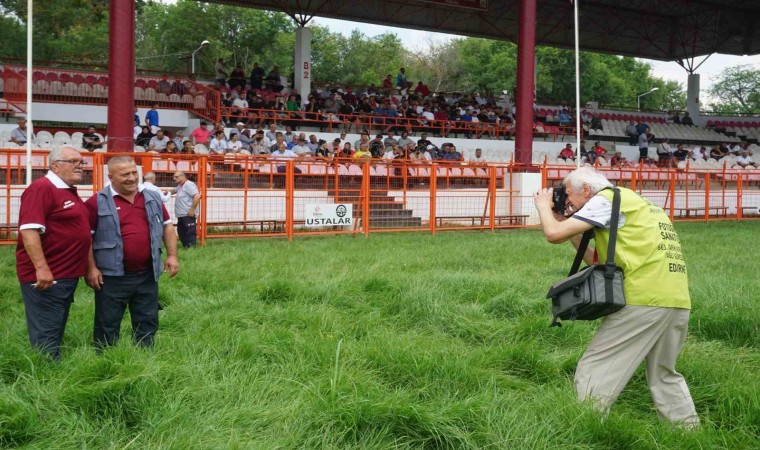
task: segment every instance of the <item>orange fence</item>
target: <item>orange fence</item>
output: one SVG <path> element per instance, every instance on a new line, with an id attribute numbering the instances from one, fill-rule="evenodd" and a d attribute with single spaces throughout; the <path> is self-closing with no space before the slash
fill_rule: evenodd
<path id="1" fill-rule="evenodd" d="M 172 174 L 179 169 L 198 185 L 202 198 L 197 227 L 201 244 L 208 238 L 229 238 L 259 236 L 279 236 L 291 239 L 295 236 L 325 234 L 367 234 L 381 232 L 461 230 L 490 230 L 523 227 L 538 223 L 531 192 L 520 192 L 520 187 L 532 182 L 536 187 L 556 185 L 574 166 L 538 166 L 538 173 L 527 173 L 519 166 L 511 163 L 484 165 L 437 163 L 422 164 L 413 161 L 349 160 L 324 161 L 316 158 L 280 160 L 270 157 L 220 155 L 214 156 L 132 153 L 144 173 L 152 170 L 157 176 L 156 185 L 167 188 L 173 187 Z M 629 186 L 663 208 L 676 220 L 734 220 L 757 218 L 760 204 L 760 171 L 689 172 L 672 169 L 601 169 L 616 184 Z M 0 243 L 15 243 L 19 204 L 26 173 L 26 154 L 18 150 L 0 150 Z M 90 153 L 85 155 L 85 179 L 78 191 L 86 199 L 104 185 L 107 179 L 105 166 L 112 153 Z M 47 152 L 35 151 L 32 157 L 33 179 L 43 177 L 47 168 Z M 173 216 L 171 202 L 168 207 Z"/>
<path id="2" fill-rule="evenodd" d="M 219 121 L 220 109 L 220 93 L 204 85 L 185 79 L 160 77 L 140 76 L 135 79 L 134 96 L 135 104 L 142 106 L 150 106 L 154 103 L 165 109 L 183 109 L 214 122 Z M 107 105 L 109 78 L 107 73 L 101 72 L 48 68 L 38 68 L 33 71 L 33 100 L 39 102 Z M 25 102 L 27 73 L 25 67 L 6 65 L 3 72 L 4 84 L 7 98 L 9 85 L 16 90 L 15 86 L 22 85 L 21 102 Z"/>
<path id="3" fill-rule="evenodd" d="M 452 135 L 479 138 L 488 137 L 496 139 L 508 138 L 514 134 L 514 125 L 509 123 L 471 122 L 460 120 L 437 120 L 433 119 L 377 116 L 372 114 L 349 114 L 303 111 L 295 111 L 255 108 L 221 107 L 221 117 L 229 123 L 242 122 L 251 128 L 263 128 L 270 122 L 289 125 L 295 128 L 303 126 L 319 127 L 330 132 L 334 131 L 357 132 L 364 129 L 382 132 L 387 129 L 404 130 L 410 133 L 419 132 L 435 133 L 444 137 Z M 545 125 L 538 123 L 534 124 L 534 135 L 546 137 L 551 136 L 554 141 L 563 140 L 565 136 L 575 136 L 575 128 Z"/>

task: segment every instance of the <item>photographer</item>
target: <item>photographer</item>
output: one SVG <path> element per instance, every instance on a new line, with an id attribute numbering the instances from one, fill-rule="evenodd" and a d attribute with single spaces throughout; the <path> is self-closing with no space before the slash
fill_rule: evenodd
<path id="1" fill-rule="evenodd" d="M 686 268 L 675 229 L 663 210 L 626 188 L 620 188 L 621 203 L 614 262 L 624 270 L 625 307 L 603 318 L 597 332 L 579 363 L 575 375 L 575 386 L 580 401 L 590 400 L 602 411 L 608 411 L 641 362 L 646 359 L 648 385 L 659 415 L 683 427 L 696 427 L 700 423 L 685 380 L 675 369 L 675 364 L 685 340 L 690 310 Z M 582 167 L 570 173 L 563 182 L 565 198 L 551 188 L 535 193 L 534 200 L 546 239 L 553 244 L 570 240 L 577 249 L 582 233 L 593 228 L 595 232 L 596 250 L 599 255 L 606 255 L 612 211 L 612 184 L 600 173 L 589 167 Z M 588 249 L 583 259 L 589 264 L 594 263 L 594 249 Z M 554 198 L 565 203 L 556 205 Z"/>

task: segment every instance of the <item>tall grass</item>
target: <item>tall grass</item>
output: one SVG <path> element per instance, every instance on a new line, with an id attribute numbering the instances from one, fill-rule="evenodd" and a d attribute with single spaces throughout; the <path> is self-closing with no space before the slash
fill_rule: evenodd
<path id="1" fill-rule="evenodd" d="M 50 363 L 29 349 L 20 296 L 14 273 L 12 247 L 0 247 L 0 446 L 11 448 L 160 448 L 183 449 L 396 448 L 729 449 L 756 448 L 760 431 L 760 354 L 758 347 L 760 268 L 756 254 L 757 223 L 678 224 L 689 269 L 693 306 L 690 335 L 678 366 L 687 379 L 703 424 L 700 430 L 683 431 L 657 421 L 642 370 L 637 373 L 606 420 L 575 400 L 572 384 L 573 369 L 595 329 L 595 323 L 572 323 L 549 329 L 549 305 L 543 298 L 549 285 L 564 275 L 573 255 L 569 246 L 549 246 L 537 230 L 487 233 L 398 234 L 356 238 L 346 236 L 281 240 L 217 241 L 180 254 L 181 275 L 161 282 L 161 327 L 154 351 L 137 350 L 127 340 L 98 357 L 90 344 L 93 313 L 92 293 L 82 282 L 72 309 L 61 364 Z"/>

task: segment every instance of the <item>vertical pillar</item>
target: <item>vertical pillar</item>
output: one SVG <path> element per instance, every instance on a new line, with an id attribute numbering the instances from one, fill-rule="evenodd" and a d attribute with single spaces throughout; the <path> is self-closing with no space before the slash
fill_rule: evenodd
<path id="1" fill-rule="evenodd" d="M 113 152 L 133 152 L 134 102 L 135 54 L 134 46 L 135 24 L 135 0 L 110 0 L 109 39 L 109 82 L 107 132 L 108 136 L 108 151 Z"/>
<path id="2" fill-rule="evenodd" d="M 688 75 L 687 90 L 687 111 L 695 124 L 701 126 L 705 126 L 700 115 L 700 106 L 699 102 L 700 88 L 700 75 L 698 74 L 692 73 Z"/>
<path id="3" fill-rule="evenodd" d="M 294 87 L 301 94 L 302 102 L 306 101 L 311 89 L 312 70 L 311 69 L 311 43 L 312 33 L 310 28 L 300 26 L 295 29 L 295 50 L 294 73 Z"/>
<path id="4" fill-rule="evenodd" d="M 518 37 L 517 41 L 518 49 L 516 93 L 516 120 L 515 143 L 515 158 L 517 162 L 529 165 L 532 161 L 533 125 L 534 79 L 535 59 L 536 7 L 536 0 L 520 0 Z"/>

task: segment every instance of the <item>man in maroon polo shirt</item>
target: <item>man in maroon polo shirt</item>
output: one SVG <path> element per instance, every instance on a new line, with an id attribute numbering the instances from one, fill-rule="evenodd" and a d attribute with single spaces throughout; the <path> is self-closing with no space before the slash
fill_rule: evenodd
<path id="1" fill-rule="evenodd" d="M 130 156 L 112 157 L 108 162 L 108 175 L 111 183 L 86 202 L 93 241 L 87 269 L 86 281 L 95 291 L 95 319 L 93 336 L 95 344 L 99 351 L 116 343 L 119 338 L 120 325 L 126 308 L 130 309 L 133 342 L 143 347 L 152 347 L 158 327 L 158 280 L 164 269 L 173 277 L 178 272 L 177 239 L 172 222 L 159 194 L 155 191 L 138 189 L 138 175 L 136 163 Z M 167 250 L 166 260 L 162 265 L 161 246 L 162 240 Z"/>
<path id="2" fill-rule="evenodd" d="M 22 194 L 19 215 L 19 234 L 16 254 L 18 278 L 24 303 L 30 341 L 32 346 L 47 353 L 55 360 L 60 360 L 60 347 L 71 304 L 73 300 L 79 277 L 85 276 L 91 241 L 87 211 L 74 186 L 82 181 L 84 163 L 79 152 L 72 148 L 65 147 L 49 152 L 49 171 L 46 176 L 33 182 Z"/>

